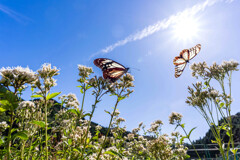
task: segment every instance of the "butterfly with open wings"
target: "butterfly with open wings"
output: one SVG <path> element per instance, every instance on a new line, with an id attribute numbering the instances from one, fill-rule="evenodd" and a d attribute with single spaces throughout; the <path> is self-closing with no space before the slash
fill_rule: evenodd
<path id="1" fill-rule="evenodd" d="M 121 76 L 129 70 L 129 68 L 124 67 L 124 66 L 117 62 L 110 59 L 104 58 L 97 58 L 99 59 L 95 59 L 93 63 L 102 70 L 104 79 L 108 79 L 113 83 L 118 80 Z"/>
<path id="2" fill-rule="evenodd" d="M 173 63 L 175 66 L 175 77 L 178 78 L 183 72 L 185 68 L 187 63 L 189 63 L 189 60 L 193 59 L 200 51 L 201 49 L 201 44 L 197 44 L 197 45 L 189 49 L 185 49 L 180 52 L 180 55 L 174 58 Z"/>

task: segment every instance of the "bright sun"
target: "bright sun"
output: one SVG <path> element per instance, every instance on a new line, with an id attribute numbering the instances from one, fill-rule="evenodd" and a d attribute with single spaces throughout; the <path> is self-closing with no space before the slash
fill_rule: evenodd
<path id="1" fill-rule="evenodd" d="M 181 16 L 183 17 L 179 18 L 173 27 L 173 32 L 174 38 L 180 41 L 190 41 L 194 38 L 198 37 L 199 29 L 199 24 L 198 19 L 195 18 L 191 16 Z"/>

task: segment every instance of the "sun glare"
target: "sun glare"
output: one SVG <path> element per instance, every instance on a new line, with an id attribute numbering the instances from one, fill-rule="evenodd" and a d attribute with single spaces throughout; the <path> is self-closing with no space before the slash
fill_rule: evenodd
<path id="1" fill-rule="evenodd" d="M 193 39 L 194 38 L 198 37 L 199 27 L 199 23 L 197 19 L 191 16 L 182 16 L 182 17 L 178 19 L 178 20 L 173 27 L 173 32 L 174 38 L 180 41 L 189 41 Z"/>

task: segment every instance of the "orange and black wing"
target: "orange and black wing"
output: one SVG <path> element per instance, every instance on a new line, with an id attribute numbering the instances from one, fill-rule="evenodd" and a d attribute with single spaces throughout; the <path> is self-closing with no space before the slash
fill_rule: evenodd
<path id="1" fill-rule="evenodd" d="M 98 67 L 103 71 L 103 75 L 104 79 L 108 79 L 112 82 L 114 82 L 119 79 L 122 75 L 128 71 L 128 68 L 125 68 L 124 66 L 117 62 L 110 59 L 104 58 L 99 58 L 94 60 L 94 64 Z"/>
<path id="2" fill-rule="evenodd" d="M 127 72 L 127 69 L 117 68 L 112 68 L 108 69 L 104 71 L 103 72 L 103 77 L 106 79 L 108 79 L 112 82 L 114 82 L 118 80 L 123 74 Z"/>

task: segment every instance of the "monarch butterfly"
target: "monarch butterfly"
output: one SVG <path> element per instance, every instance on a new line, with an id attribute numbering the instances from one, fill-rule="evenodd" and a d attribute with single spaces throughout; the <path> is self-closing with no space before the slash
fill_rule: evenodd
<path id="1" fill-rule="evenodd" d="M 94 64 L 102 70 L 104 79 L 108 79 L 113 83 L 118 80 L 121 76 L 129 70 L 129 68 L 124 67 L 124 66 L 117 62 L 113 60 L 105 58 L 98 58 L 93 61 Z"/>
<path id="2" fill-rule="evenodd" d="M 201 48 L 201 44 L 197 44 L 197 45 L 189 49 L 185 49 L 180 52 L 180 55 L 175 57 L 173 61 L 173 63 L 175 66 L 175 77 L 178 78 L 183 72 L 185 68 L 187 63 L 192 59 L 200 52 Z"/>

